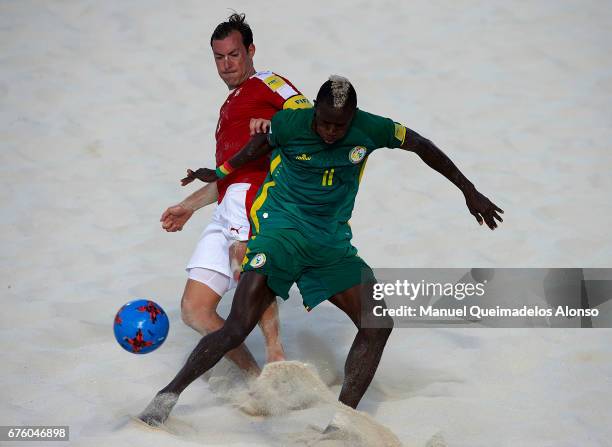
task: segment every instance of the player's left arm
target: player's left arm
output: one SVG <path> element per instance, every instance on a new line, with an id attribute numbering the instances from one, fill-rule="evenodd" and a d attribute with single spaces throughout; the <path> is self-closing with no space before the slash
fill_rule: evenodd
<path id="1" fill-rule="evenodd" d="M 414 152 L 430 167 L 443 175 L 460 189 L 464 195 L 468 209 L 480 225 L 483 225 L 483 220 L 492 231 L 499 225 L 496 221 L 503 222 L 503 220 L 498 213 L 504 214 L 503 210 L 498 207 L 485 196 L 478 191 L 475 187 L 456 166 L 447 155 L 432 142 L 409 128 L 405 128 L 406 130 L 405 136 L 400 148 L 405 150 Z"/>
<path id="2" fill-rule="evenodd" d="M 182 185 L 184 186 L 197 179 L 207 183 L 214 182 L 224 177 L 234 170 L 238 169 L 249 162 L 257 159 L 269 153 L 273 149 L 269 141 L 269 133 L 255 134 L 244 147 L 229 160 L 215 169 L 204 168 L 200 168 L 195 171 L 188 169 L 187 176 L 181 180 Z"/>

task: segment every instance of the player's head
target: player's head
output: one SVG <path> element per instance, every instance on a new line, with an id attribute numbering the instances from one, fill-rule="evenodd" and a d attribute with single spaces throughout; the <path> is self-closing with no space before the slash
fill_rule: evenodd
<path id="1" fill-rule="evenodd" d="M 321 87 L 316 97 L 315 104 L 313 127 L 316 132 L 327 144 L 331 144 L 343 138 L 349 129 L 357 107 L 357 100 L 356 91 L 348 79 L 340 76 L 332 75 Z"/>
<path id="2" fill-rule="evenodd" d="M 253 57 L 255 53 L 255 47 L 253 44 L 253 36 L 251 28 L 245 20 L 245 14 L 240 14 L 234 13 L 229 17 L 227 21 L 220 24 L 216 27 L 211 37 L 210 42 L 215 60 L 216 65 L 219 75 L 230 89 L 235 88 L 251 76 L 255 71 L 253 65 Z"/>

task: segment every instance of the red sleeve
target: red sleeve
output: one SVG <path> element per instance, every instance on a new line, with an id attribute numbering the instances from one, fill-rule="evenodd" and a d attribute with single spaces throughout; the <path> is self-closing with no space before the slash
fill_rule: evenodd
<path id="1" fill-rule="evenodd" d="M 263 90 L 267 101 L 277 110 L 281 110 L 285 108 L 308 108 L 312 107 L 307 98 L 303 96 L 299 90 L 287 79 L 268 70 L 267 72 L 260 72 L 254 75 L 268 87 Z"/>

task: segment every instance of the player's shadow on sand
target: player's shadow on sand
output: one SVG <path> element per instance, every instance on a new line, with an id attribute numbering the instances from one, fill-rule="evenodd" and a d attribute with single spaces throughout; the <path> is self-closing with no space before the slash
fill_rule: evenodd
<path id="1" fill-rule="evenodd" d="M 448 397 L 454 395 L 453 389 L 455 385 L 464 382 L 460 378 L 454 377 L 447 372 L 442 370 L 418 368 L 400 368 L 402 373 L 400 377 L 380 377 L 373 380 L 366 394 L 364 399 L 360 405 L 359 410 L 374 414 L 375 411 L 382 402 L 409 400 L 416 397 L 426 397 L 430 398 L 443 397 Z"/>

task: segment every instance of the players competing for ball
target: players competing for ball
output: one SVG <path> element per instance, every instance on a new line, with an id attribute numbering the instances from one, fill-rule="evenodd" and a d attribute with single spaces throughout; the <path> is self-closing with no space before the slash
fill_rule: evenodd
<path id="1" fill-rule="evenodd" d="M 392 327 L 390 316 L 372 320 L 372 307 L 382 303 L 373 299 L 374 274 L 350 242 L 352 234 L 349 224 L 362 172 L 368 156 L 379 147 L 397 148 L 414 152 L 429 166 L 443 175 L 462 191 L 469 211 L 479 223 L 495 229 L 503 211 L 478 191 L 447 156 L 429 140 L 397 122 L 357 109 L 356 93 L 349 80 L 333 75 L 319 90 L 314 109 L 280 111 L 272 118 L 269 133 L 257 135 L 237 154 L 215 170 L 201 168 L 191 173 L 186 182 L 197 178 L 205 182 L 212 182 L 267 154 L 272 153 L 268 175 L 255 200 L 250 214 L 253 235 L 248 244 L 241 277 L 228 318 L 222 328 L 202 338 L 176 377 L 158 393 L 139 418 L 154 427 L 164 422 L 185 388 L 219 361 L 224 354 L 239 345 L 253 329 L 264 311 L 279 296 L 287 300 L 290 286 L 297 282 L 307 311 L 327 300 L 346 313 L 358 329 L 346 360 L 344 381 L 338 400 L 355 409 L 373 378 Z"/>

